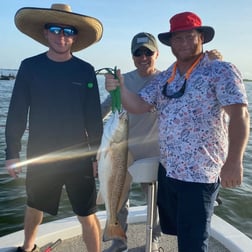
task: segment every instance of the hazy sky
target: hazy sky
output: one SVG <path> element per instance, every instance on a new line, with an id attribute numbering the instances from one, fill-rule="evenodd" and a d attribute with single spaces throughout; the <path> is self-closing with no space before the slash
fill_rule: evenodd
<path id="1" fill-rule="evenodd" d="M 245 78 L 252 78 L 252 14 L 252 0 L 246 0 L 237 1 L 233 0 L 143 0 L 129 0 L 125 1 L 115 0 L 70 0 L 61 2 L 71 4 L 72 11 L 83 14 L 95 17 L 103 23 L 104 29 L 103 37 L 101 41 L 80 52 L 74 54 L 89 62 L 97 69 L 103 67 L 112 67 L 116 66 L 124 72 L 134 69 L 130 51 L 131 38 L 137 33 L 144 31 L 152 33 L 156 38 L 159 33 L 170 31 L 169 22 L 170 17 L 177 13 L 185 11 L 191 11 L 197 13 L 203 21 L 203 25 L 212 26 L 215 30 L 215 36 L 214 40 L 204 46 L 205 51 L 216 47 L 222 54 L 225 60 L 233 62 L 240 70 Z M 1 1 L 0 18 L 1 29 L 0 44 L 0 68 L 14 69 L 18 68 L 22 59 L 44 52 L 47 48 L 18 31 L 14 24 L 14 15 L 19 8 L 26 7 L 37 7 L 50 8 L 51 4 L 60 2 L 62 1 L 36 0 L 10 0 L 6 1 Z M 170 47 L 165 46 L 159 42 L 160 55 L 158 60 L 157 67 L 161 70 L 166 69 L 175 59 L 170 51 Z"/>

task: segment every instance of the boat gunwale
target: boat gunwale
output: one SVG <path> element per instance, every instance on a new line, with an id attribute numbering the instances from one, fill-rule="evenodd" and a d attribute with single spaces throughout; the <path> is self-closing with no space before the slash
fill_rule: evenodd
<path id="1" fill-rule="evenodd" d="M 252 239 L 251 239 L 240 231 L 219 217 L 214 214 L 212 219 L 211 226 L 211 236 L 232 252 L 252 252 Z M 81 226 L 76 216 L 75 216 L 65 218 L 46 223 L 40 225 L 37 238 L 37 244 L 40 246 L 47 244 L 54 240 L 56 240 L 60 237 L 63 241 L 80 235 L 82 234 Z M 6 252 L 14 246 L 19 246 L 23 244 L 24 234 L 23 230 L 21 230 L 10 234 L 0 237 L 0 252 Z M 128 218 L 128 224 L 135 224 L 142 223 L 146 222 L 147 214 L 147 206 L 138 206 L 134 207 L 130 207 Z M 102 230 L 105 226 L 106 220 L 106 211 L 100 211 L 96 213 L 100 222 Z"/>

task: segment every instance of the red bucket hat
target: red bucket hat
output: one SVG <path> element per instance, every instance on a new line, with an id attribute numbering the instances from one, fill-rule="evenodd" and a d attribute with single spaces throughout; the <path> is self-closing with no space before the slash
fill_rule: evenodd
<path id="1" fill-rule="evenodd" d="M 213 28 L 208 26 L 202 26 L 202 22 L 200 18 L 195 14 L 191 12 L 185 12 L 174 15 L 170 20 L 170 32 L 162 33 L 159 34 L 158 37 L 161 43 L 170 46 L 170 40 L 172 33 L 180 31 L 185 31 L 195 29 L 203 33 L 204 35 L 204 43 L 206 43 L 212 40 L 215 32 Z"/>

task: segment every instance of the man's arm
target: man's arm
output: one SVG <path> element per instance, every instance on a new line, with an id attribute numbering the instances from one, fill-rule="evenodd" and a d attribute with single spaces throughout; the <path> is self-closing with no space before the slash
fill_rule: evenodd
<path id="1" fill-rule="evenodd" d="M 242 183 L 243 175 L 243 157 L 247 143 L 249 138 L 250 126 L 250 119 L 248 109 L 246 105 L 242 104 L 234 104 L 236 105 L 225 106 L 224 109 L 230 118 L 229 127 L 229 149 L 227 159 L 221 170 L 221 185 L 224 187 L 234 187 L 239 185 Z"/>
<path id="2" fill-rule="evenodd" d="M 122 75 L 118 69 L 117 74 L 118 79 L 114 79 L 114 76 L 110 74 L 106 74 L 105 82 L 106 90 L 111 91 L 116 89 L 116 87 L 120 86 L 121 97 L 123 106 L 128 112 L 132 113 L 139 114 L 151 111 L 151 110 L 153 106 L 144 101 L 140 96 L 128 90 L 124 84 L 124 80 Z"/>

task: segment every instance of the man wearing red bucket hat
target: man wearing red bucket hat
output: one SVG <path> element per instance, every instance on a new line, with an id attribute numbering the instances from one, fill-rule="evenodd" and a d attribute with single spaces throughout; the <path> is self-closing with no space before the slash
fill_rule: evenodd
<path id="1" fill-rule="evenodd" d="M 241 184 L 243 176 L 243 168 L 242 161 L 249 135 L 249 118 L 247 97 L 242 77 L 238 69 L 231 63 L 215 60 L 211 61 L 203 51 L 203 44 L 211 41 L 214 36 L 214 28 L 207 26 L 203 26 L 200 18 L 192 12 L 182 12 L 170 18 L 170 31 L 158 35 L 159 40 L 170 47 L 177 60 L 167 70 L 160 73 L 136 95 L 132 93 L 125 87 L 123 79 L 118 71 L 120 82 L 111 76 L 106 76 L 106 86 L 109 91 L 120 85 L 123 105 L 130 113 L 143 113 L 152 110 L 154 106 L 158 111 L 159 128 L 160 162 L 158 177 L 158 197 L 157 202 L 162 232 L 166 234 L 177 235 L 178 239 L 178 247 L 180 252 L 197 252 L 208 251 L 208 244 L 210 224 L 216 198 L 220 184 L 224 187 L 234 187 Z"/>
<path id="2" fill-rule="evenodd" d="M 166 45 L 171 46 L 170 39 L 173 33 L 177 32 L 194 30 L 195 29 L 200 32 L 205 34 L 204 35 L 204 39 L 203 43 L 205 43 L 209 42 L 213 39 L 215 32 L 213 28 L 209 26 L 202 26 L 202 23 L 200 17 L 191 12 L 183 12 L 185 13 L 181 13 L 174 16 L 170 19 L 170 32 L 161 33 L 157 36 L 161 42 Z"/>

